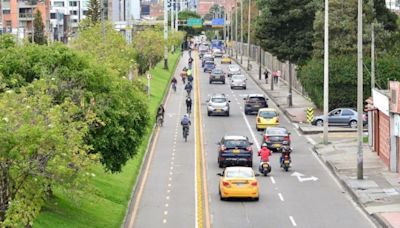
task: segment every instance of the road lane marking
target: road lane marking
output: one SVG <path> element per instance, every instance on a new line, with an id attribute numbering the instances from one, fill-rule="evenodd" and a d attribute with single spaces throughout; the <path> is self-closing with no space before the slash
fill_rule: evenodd
<path id="1" fill-rule="evenodd" d="M 278 193 L 278 195 L 281 201 L 284 201 L 283 195 L 280 193 Z"/>
<path id="2" fill-rule="evenodd" d="M 275 184 L 276 184 L 274 177 L 271 176 L 270 178 L 272 183 Z"/>
<path id="3" fill-rule="evenodd" d="M 165 219 L 163 219 L 163 223 L 166 224 L 167 222 L 167 220 Z"/>
<path id="4" fill-rule="evenodd" d="M 165 205 L 165 207 L 168 207 L 169 206 L 167 202 Z"/>
<path id="5" fill-rule="evenodd" d="M 254 142 L 256 145 L 257 150 L 259 147 L 260 149 L 260 145 L 249 123 L 244 113 L 242 111 L 242 115 L 249 130 Z"/>
<path id="6" fill-rule="evenodd" d="M 294 128 L 295 131 L 298 136 L 301 136 L 301 133 L 296 129 L 298 128 Z"/>
<path id="7" fill-rule="evenodd" d="M 294 227 L 297 227 L 297 225 L 293 217 L 291 216 L 289 216 L 289 218 L 291 222 Z"/>
<path id="8" fill-rule="evenodd" d="M 171 198 L 168 196 L 166 196 L 166 200 L 169 200 Z"/>
<path id="9" fill-rule="evenodd" d="M 317 144 L 310 136 L 306 136 L 306 138 L 313 146 Z"/>
<path id="10" fill-rule="evenodd" d="M 164 215 L 167 215 L 168 213 L 168 211 L 164 211 Z"/>

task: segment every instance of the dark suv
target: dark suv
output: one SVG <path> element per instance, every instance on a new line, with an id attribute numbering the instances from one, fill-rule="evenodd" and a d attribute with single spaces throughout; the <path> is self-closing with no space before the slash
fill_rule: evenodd
<path id="1" fill-rule="evenodd" d="M 265 96 L 261 94 L 250 94 L 245 97 L 244 99 L 245 103 L 244 104 L 244 111 L 246 115 L 249 114 L 257 113 L 260 108 L 268 108 L 268 106 L 267 102 L 268 98 L 265 98 Z"/>
<path id="2" fill-rule="evenodd" d="M 212 70 L 209 77 L 209 84 L 210 84 L 217 81 L 222 83 L 225 84 L 225 73 L 221 70 L 223 69 L 217 68 L 216 68 Z"/>
<path id="3" fill-rule="evenodd" d="M 239 165 L 242 166 L 247 166 L 252 167 L 252 160 L 253 154 L 252 147 L 253 143 L 249 142 L 248 138 L 244 136 L 224 136 L 218 144 L 218 163 L 220 168 L 232 165 L 235 166 Z"/>

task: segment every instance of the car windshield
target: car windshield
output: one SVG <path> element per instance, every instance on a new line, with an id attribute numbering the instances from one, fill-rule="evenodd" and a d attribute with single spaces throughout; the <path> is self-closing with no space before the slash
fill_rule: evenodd
<path id="1" fill-rule="evenodd" d="M 253 178 L 254 176 L 254 175 L 251 169 L 236 169 L 234 170 L 226 170 L 225 173 L 225 177 L 228 178 Z"/>
<path id="2" fill-rule="evenodd" d="M 287 134 L 287 130 L 285 129 L 268 129 L 266 132 L 267 134 L 272 135 L 285 135 Z"/>
<path id="3" fill-rule="evenodd" d="M 212 97 L 211 102 L 216 103 L 225 103 L 226 102 L 226 98 L 213 98 Z"/>
<path id="4" fill-rule="evenodd" d="M 211 72 L 217 74 L 222 74 L 223 73 L 221 69 L 215 69 Z"/>
<path id="5" fill-rule="evenodd" d="M 226 140 L 224 144 L 226 146 L 224 147 L 231 148 L 236 148 L 236 147 L 240 148 L 244 148 L 249 146 L 249 143 L 245 140 Z"/>
<path id="6" fill-rule="evenodd" d="M 212 66 L 215 64 L 212 62 L 206 62 L 205 65 Z"/>
<path id="7" fill-rule="evenodd" d="M 278 116 L 276 112 L 274 111 L 262 111 L 258 114 L 262 117 L 265 118 L 272 118 Z"/>
<path id="8" fill-rule="evenodd" d="M 250 97 L 249 100 L 251 102 L 265 102 L 265 99 L 262 97 Z"/>
<path id="9" fill-rule="evenodd" d="M 243 75 L 233 75 L 232 78 L 232 80 L 244 80 L 245 78 L 245 76 Z"/>
<path id="10" fill-rule="evenodd" d="M 237 66 L 235 65 L 233 65 L 229 67 L 229 70 L 233 71 L 237 71 L 241 69 Z"/>

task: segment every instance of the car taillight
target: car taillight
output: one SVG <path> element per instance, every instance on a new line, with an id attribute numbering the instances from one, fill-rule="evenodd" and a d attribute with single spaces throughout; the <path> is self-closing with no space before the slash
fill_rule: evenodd
<path id="1" fill-rule="evenodd" d="M 257 183 L 259 182 L 255 181 L 250 184 L 253 186 L 257 186 L 259 184 Z"/>
<path id="2" fill-rule="evenodd" d="M 288 136 L 284 136 L 284 141 L 288 141 L 289 142 L 290 141 L 290 137 Z"/>
<path id="3" fill-rule="evenodd" d="M 221 182 L 224 184 L 222 185 L 226 187 L 230 186 L 229 182 L 225 181 Z"/>
<path id="4" fill-rule="evenodd" d="M 264 141 L 269 141 L 270 140 L 269 136 L 264 136 Z"/>
<path id="5" fill-rule="evenodd" d="M 245 149 L 249 152 L 253 151 L 252 150 L 252 147 L 250 146 Z"/>

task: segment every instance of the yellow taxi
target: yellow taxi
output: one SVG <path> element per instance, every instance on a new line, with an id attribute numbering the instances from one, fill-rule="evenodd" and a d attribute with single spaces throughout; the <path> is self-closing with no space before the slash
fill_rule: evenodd
<path id="1" fill-rule="evenodd" d="M 259 185 L 256 176 L 259 176 L 259 174 L 255 174 L 251 167 L 241 167 L 236 166 L 230 167 L 225 168 L 223 172 L 217 175 L 221 176 L 219 186 L 219 191 L 220 199 L 224 200 L 228 198 L 249 198 L 253 199 L 257 201 L 259 198 Z"/>
<path id="2" fill-rule="evenodd" d="M 222 57 L 221 62 L 221 64 L 231 64 L 232 62 L 232 61 L 229 55 L 228 54 L 224 54 Z"/>
<path id="3" fill-rule="evenodd" d="M 275 109 L 271 108 L 262 108 L 258 110 L 258 112 L 256 120 L 256 128 L 258 131 L 268 128 L 266 127 L 271 127 L 278 126 L 279 124 L 279 114 Z"/>

